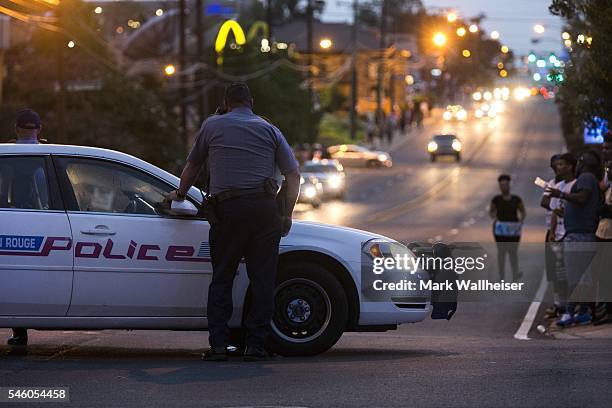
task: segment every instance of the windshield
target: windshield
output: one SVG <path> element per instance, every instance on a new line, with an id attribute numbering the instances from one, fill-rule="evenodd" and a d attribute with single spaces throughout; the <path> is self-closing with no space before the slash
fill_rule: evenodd
<path id="1" fill-rule="evenodd" d="M 338 172 L 338 171 L 335 166 L 329 165 L 306 165 L 302 167 L 302 172 L 311 173 L 331 173 Z"/>

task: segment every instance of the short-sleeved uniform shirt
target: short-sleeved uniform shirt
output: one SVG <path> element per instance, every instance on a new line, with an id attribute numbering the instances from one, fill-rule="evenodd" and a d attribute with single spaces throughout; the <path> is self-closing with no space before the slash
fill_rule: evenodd
<path id="1" fill-rule="evenodd" d="M 591 191 L 586 203 L 582 205 L 567 201 L 566 204 L 564 218 L 566 233 L 595 233 L 597 229 L 599 221 L 598 212 L 601 204 L 599 190 L 599 184 L 597 178 L 591 173 L 585 172 L 579 175 L 571 189 L 571 193 L 576 193 L 586 189 Z"/>
<path id="2" fill-rule="evenodd" d="M 277 168 L 284 175 L 295 171 L 298 167 L 298 163 L 289 145 L 280 130 L 268 122 L 253 113 L 251 109 L 243 107 L 233 109 L 227 114 L 210 116 L 203 124 L 187 160 L 199 166 L 207 159 L 210 173 L 210 194 L 217 194 L 223 191 L 238 189 L 245 189 L 261 187 L 267 178 L 276 178 Z"/>

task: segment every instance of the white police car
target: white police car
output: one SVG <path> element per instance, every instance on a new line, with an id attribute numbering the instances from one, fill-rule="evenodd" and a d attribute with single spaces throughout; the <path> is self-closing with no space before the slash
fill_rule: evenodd
<path id="1" fill-rule="evenodd" d="M 25 327 L 33 329 L 150 329 L 202 330 L 207 328 L 206 299 L 212 271 L 208 238 L 209 225 L 205 218 L 165 215 L 158 205 L 167 193 L 178 186 L 178 178 L 150 164 L 129 155 L 109 150 L 65 145 L 28 145 L 0 144 L 0 327 Z M 430 308 L 430 293 L 424 290 L 419 296 L 368 300 L 361 289 L 362 267 L 372 260 L 371 254 L 382 250 L 370 240 L 383 238 L 378 235 L 358 230 L 306 222 L 295 222 L 290 234 L 281 241 L 276 308 L 272 327 L 271 346 L 282 355 L 309 355 L 323 352 L 333 346 L 345 331 L 382 331 L 396 328 L 399 324 L 424 320 Z M 245 266 L 241 263 L 234 288 L 234 311 L 230 325 L 237 334 L 250 299 Z M 201 199 L 201 192 L 192 187 L 188 196 L 194 205 Z M 403 245 L 393 245 L 394 253 L 412 253 Z"/>

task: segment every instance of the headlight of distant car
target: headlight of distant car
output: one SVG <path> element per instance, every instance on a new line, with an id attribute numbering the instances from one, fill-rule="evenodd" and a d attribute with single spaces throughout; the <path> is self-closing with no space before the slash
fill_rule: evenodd
<path id="1" fill-rule="evenodd" d="M 443 118 L 446 120 L 451 120 L 452 118 L 452 113 L 449 111 L 445 111 L 443 114 Z"/>
<path id="2" fill-rule="evenodd" d="M 384 162 L 388 160 L 388 156 L 385 154 L 379 154 L 378 156 L 378 160 L 382 162 Z"/>
<path id="3" fill-rule="evenodd" d="M 461 151 L 462 147 L 462 143 L 458 140 L 454 140 L 452 143 L 452 146 L 453 150 L 457 151 L 457 152 Z"/>
<path id="4" fill-rule="evenodd" d="M 427 148 L 429 152 L 433 152 L 437 151 L 438 147 L 437 143 L 434 141 L 430 141 L 428 144 Z"/>
<path id="5" fill-rule="evenodd" d="M 313 198 L 317 195 L 317 191 L 315 187 L 313 186 L 307 186 L 304 190 L 304 195 L 308 198 Z"/>
<path id="6" fill-rule="evenodd" d="M 340 176 L 336 175 L 330 176 L 327 182 L 329 187 L 333 189 L 335 189 L 340 188 L 342 184 L 342 180 Z"/>
<path id="7" fill-rule="evenodd" d="M 478 118 L 482 118 L 484 114 L 482 110 L 481 109 L 477 109 L 475 112 L 475 117 Z"/>
<path id="8" fill-rule="evenodd" d="M 457 112 L 457 119 L 463 121 L 467 119 L 467 111 L 463 109 L 462 109 Z"/>

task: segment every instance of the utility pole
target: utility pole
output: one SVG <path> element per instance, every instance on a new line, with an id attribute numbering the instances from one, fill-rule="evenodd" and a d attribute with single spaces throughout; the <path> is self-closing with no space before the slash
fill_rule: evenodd
<path id="1" fill-rule="evenodd" d="M 195 7 L 196 8 L 195 21 L 197 41 L 197 59 L 200 64 L 204 61 L 204 35 L 202 18 L 203 18 L 203 0 L 196 0 Z M 197 100 L 198 116 L 199 122 L 203 121 L 206 115 L 205 108 L 205 99 L 207 95 L 203 92 L 205 88 L 204 84 L 200 84 L 203 80 L 202 69 L 198 68 L 196 72 L 196 81 L 199 85 L 198 97 Z"/>
<path id="2" fill-rule="evenodd" d="M 66 95 L 65 72 L 64 47 L 66 47 L 65 40 L 65 35 L 61 31 L 56 33 L 56 74 L 58 86 L 57 90 L 58 94 L 56 109 L 57 121 L 57 127 L 58 131 L 57 136 L 57 142 L 62 143 L 67 140 L 66 133 Z M 57 5 L 56 14 L 59 28 L 63 28 L 64 22 L 64 9 L 66 6 L 66 2 L 61 2 Z"/>
<path id="3" fill-rule="evenodd" d="M 266 22 L 268 26 L 268 39 L 271 45 L 272 43 L 273 34 L 272 27 L 272 0 L 267 0 L 266 3 Z"/>
<path id="4" fill-rule="evenodd" d="M 356 123 L 357 119 L 356 111 L 358 100 L 357 66 L 357 35 L 358 13 L 358 0 L 353 0 L 353 23 L 351 32 L 352 48 L 351 78 L 351 96 L 350 119 L 350 139 L 356 139 Z"/>
<path id="5" fill-rule="evenodd" d="M 384 64 L 386 45 L 386 27 L 387 5 L 387 1 L 383 0 L 382 5 L 380 27 L 380 46 L 379 44 L 380 51 L 378 68 L 377 77 L 376 100 L 377 105 L 376 110 L 376 122 L 379 130 L 379 134 L 382 127 L 383 107 L 382 107 L 384 72 Z"/>
<path id="6" fill-rule="evenodd" d="M 313 0 L 307 0 L 307 19 L 306 23 L 307 27 L 307 64 L 309 68 L 307 77 L 308 83 L 308 108 L 307 131 L 308 141 L 313 144 L 314 140 L 314 129 L 312 121 L 313 107 L 313 96 L 312 73 L 311 69 L 313 62 Z"/>
<path id="7" fill-rule="evenodd" d="M 186 148 L 189 144 L 187 128 L 187 104 L 186 100 L 187 96 L 185 71 L 186 67 L 186 27 L 185 0 L 179 0 L 179 22 L 178 26 L 179 34 L 179 68 L 178 72 L 179 76 L 179 85 L 180 89 L 179 93 L 180 103 L 180 121 L 184 143 Z"/>

